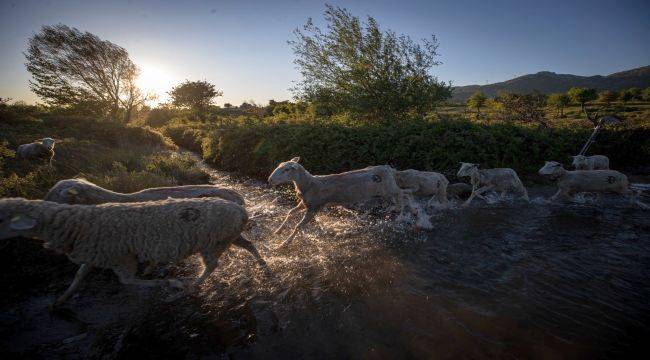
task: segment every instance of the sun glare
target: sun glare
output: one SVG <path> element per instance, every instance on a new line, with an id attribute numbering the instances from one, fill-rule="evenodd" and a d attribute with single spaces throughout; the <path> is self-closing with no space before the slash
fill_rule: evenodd
<path id="1" fill-rule="evenodd" d="M 156 99 L 151 102 L 153 105 L 167 101 L 169 97 L 167 93 L 174 86 L 179 82 L 173 74 L 162 67 L 156 65 L 144 63 L 144 64 L 139 65 L 141 72 L 137 80 L 137 84 L 146 94 L 151 93 L 156 94 Z"/>

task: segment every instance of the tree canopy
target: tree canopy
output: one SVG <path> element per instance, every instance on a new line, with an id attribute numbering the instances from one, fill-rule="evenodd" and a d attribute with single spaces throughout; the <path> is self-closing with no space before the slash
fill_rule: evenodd
<path id="1" fill-rule="evenodd" d="M 202 120 L 208 107 L 211 104 L 215 97 L 222 96 L 222 91 L 216 90 L 214 85 L 206 81 L 192 81 L 186 80 L 186 81 L 176 86 L 169 92 L 174 106 L 190 108 L 197 112 L 197 113 Z"/>
<path id="2" fill-rule="evenodd" d="M 129 106 L 140 103 L 143 97 L 135 83 L 139 70 L 129 57 L 128 53 L 124 48 L 84 31 L 61 24 L 50 26 L 43 26 L 40 32 L 30 38 L 28 50 L 25 54 L 27 69 L 34 79 L 30 81 L 30 89 L 47 103 L 51 105 L 66 107 L 82 107 L 91 108 L 103 115 L 109 114 L 113 119 L 117 118 L 120 107 L 130 110 Z"/>
<path id="3" fill-rule="evenodd" d="M 345 9 L 326 5 L 324 16 L 328 27 L 324 30 L 316 26 L 310 18 L 302 28 L 294 30 L 295 40 L 288 41 L 296 57 L 295 62 L 301 72 L 302 80 L 295 89 L 297 97 L 329 108 L 330 112 L 350 112 L 371 121 L 382 121 L 410 114 L 422 115 L 434 108 L 438 102 L 451 96 L 451 87 L 430 74 L 430 70 L 441 63 L 437 60 L 438 42 L 434 35 L 418 44 L 408 37 L 389 30 L 383 31 L 375 19 L 369 16 L 364 23 Z"/>

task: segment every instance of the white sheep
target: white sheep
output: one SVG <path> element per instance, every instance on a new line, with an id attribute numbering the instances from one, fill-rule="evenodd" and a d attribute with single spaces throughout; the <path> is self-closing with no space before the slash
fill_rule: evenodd
<path id="1" fill-rule="evenodd" d="M 549 177 L 556 181 L 559 190 L 548 200 L 554 201 L 562 197 L 572 200 L 575 193 L 584 192 L 594 192 L 599 194 L 608 193 L 615 193 L 624 195 L 628 197 L 631 204 L 636 204 L 644 208 L 648 206 L 636 200 L 636 195 L 630 188 L 627 177 L 623 174 L 614 170 L 583 170 L 567 171 L 560 163 L 553 161 L 547 161 L 543 167 L 538 171 L 540 175 Z"/>
<path id="2" fill-rule="evenodd" d="M 120 193 L 105 189 L 84 179 L 77 178 L 62 180 L 56 183 L 48 192 L 44 198 L 45 201 L 49 201 L 66 204 L 79 204 L 86 205 L 108 203 L 124 203 L 163 200 L 169 198 L 196 198 L 215 197 L 234 202 L 244 207 L 244 199 L 240 194 L 233 190 L 221 188 L 211 185 L 194 185 L 151 188 L 132 193 Z M 63 303 L 78 290 L 79 286 L 93 267 L 82 264 L 77 273 L 74 281 L 66 292 L 57 300 L 57 304 Z M 144 274 L 148 274 L 155 269 L 156 264 L 152 263 L 144 270 Z"/>
<path id="3" fill-rule="evenodd" d="M 242 206 L 226 200 L 209 198 L 197 199 L 171 199 L 153 202 L 131 203 L 112 203 L 96 205 L 70 205 L 38 200 L 29 200 L 18 198 L 0 199 L 0 240 L 20 236 L 42 240 L 45 247 L 67 255 L 73 263 L 83 264 L 81 274 L 93 267 L 112 269 L 123 283 L 145 286 L 159 286 L 167 284 L 174 287 L 185 288 L 182 282 L 176 279 L 160 280 L 143 280 L 135 277 L 139 260 L 155 263 L 168 262 L 179 262 L 197 253 L 202 257 L 205 267 L 203 272 L 186 291 L 192 292 L 214 271 L 219 257 L 231 244 L 240 246 L 251 252 L 262 266 L 267 266 L 254 246 L 240 234 L 249 220 L 246 211 Z M 71 288 L 78 287 L 79 271 Z M 54 305 L 60 304 L 60 298 Z"/>
<path id="4" fill-rule="evenodd" d="M 50 166 L 55 153 L 54 154 L 54 150 L 55 140 L 51 138 L 47 137 L 41 140 L 37 140 L 31 143 L 19 145 L 17 149 L 16 154 L 18 158 L 27 159 L 46 157 L 48 157 Z"/>
<path id="5" fill-rule="evenodd" d="M 609 170 L 609 160 L 607 156 L 601 155 L 586 156 L 582 155 L 577 155 L 572 157 L 573 159 L 572 166 L 577 170 Z"/>
<path id="6" fill-rule="evenodd" d="M 407 197 L 413 200 L 409 193 L 400 189 L 395 180 L 395 174 L 396 170 L 387 165 L 370 167 L 338 174 L 326 175 L 312 175 L 299 164 L 300 157 L 295 157 L 289 161 L 280 163 L 268 178 L 270 186 L 276 186 L 284 183 L 293 182 L 299 201 L 298 205 L 290 210 L 279 228 L 275 230 L 276 235 L 282 230 L 293 213 L 297 211 L 305 211 L 303 216 L 290 235 L 279 247 L 284 247 L 288 245 L 297 233 L 310 221 L 321 208 L 328 204 L 351 204 L 367 201 L 374 197 L 383 197 L 391 200 L 403 211 L 402 197 Z"/>
<path id="7" fill-rule="evenodd" d="M 512 191 L 528 202 L 529 200 L 527 192 L 523 184 L 514 170 L 509 168 L 479 169 L 478 164 L 468 163 L 462 163 L 457 175 L 459 177 L 470 177 L 472 186 L 472 193 L 462 206 L 466 206 L 477 196 L 483 198 L 482 194 L 487 191 L 493 190 L 501 193 L 500 196 L 503 199 L 508 191 Z"/>
<path id="8" fill-rule="evenodd" d="M 151 188 L 132 193 L 122 193 L 116 192 L 103 188 L 84 179 L 77 178 L 58 181 L 48 192 L 44 198 L 47 201 L 70 204 L 82 204 L 86 205 L 113 202 L 121 203 L 132 202 L 140 202 L 162 200 L 169 198 L 192 198 L 215 197 L 234 202 L 240 205 L 245 205 L 243 197 L 237 192 L 233 190 L 222 188 L 212 185 L 191 185 L 168 187 L 163 187 Z"/>
<path id="9" fill-rule="evenodd" d="M 447 189 L 449 182 L 444 175 L 436 172 L 428 172 L 409 169 L 402 171 L 397 171 L 395 175 L 395 179 L 399 187 L 410 192 L 416 196 L 431 196 L 431 197 L 427 204 L 427 207 L 431 205 L 434 200 L 436 200 L 441 204 L 447 204 Z"/>

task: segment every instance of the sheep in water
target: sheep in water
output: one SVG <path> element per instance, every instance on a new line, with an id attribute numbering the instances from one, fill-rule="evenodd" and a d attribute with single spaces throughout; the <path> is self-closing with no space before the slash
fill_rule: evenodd
<path id="1" fill-rule="evenodd" d="M 161 286 L 166 284 L 186 290 L 181 294 L 193 292 L 215 269 L 219 257 L 231 245 L 238 245 L 251 252 L 266 269 L 266 264 L 252 244 L 240 234 L 249 220 L 245 209 L 240 205 L 221 199 L 171 199 L 153 202 L 131 203 L 111 203 L 96 205 L 70 205 L 38 200 L 29 200 L 18 198 L 0 199 L 0 240 L 18 236 L 33 238 L 44 241 L 44 246 L 65 254 L 74 263 L 83 264 L 71 287 L 74 291 L 79 285 L 79 275 L 93 267 L 112 269 L 123 283 L 144 286 Z M 201 255 L 205 266 L 203 273 L 187 288 L 179 279 L 155 280 L 143 280 L 135 277 L 138 261 L 161 262 L 179 262 L 197 253 Z M 67 299 L 64 294 L 54 305 L 60 304 Z"/>
<path id="2" fill-rule="evenodd" d="M 490 190 L 501 192 L 501 198 L 503 199 L 508 191 L 513 191 L 527 201 L 529 201 L 527 192 L 523 184 L 514 170 L 509 168 L 503 168 L 485 169 L 479 170 L 478 164 L 466 163 L 462 163 L 457 175 L 459 177 L 470 177 L 472 186 L 472 193 L 462 206 L 467 206 L 472 201 L 474 197 L 478 196 L 482 198 L 483 193 Z"/>
<path id="3" fill-rule="evenodd" d="M 436 200 L 443 205 L 447 204 L 447 189 L 449 182 L 444 175 L 436 172 L 428 172 L 410 169 L 402 171 L 397 171 L 395 174 L 395 180 L 400 188 L 410 191 L 413 195 L 420 196 L 431 196 L 431 197 L 427 204 L 427 207 L 431 206 L 432 201 Z"/>
<path id="4" fill-rule="evenodd" d="M 601 155 L 586 156 L 582 155 L 577 155 L 572 157 L 573 159 L 572 166 L 577 170 L 609 170 L 609 160 L 607 156 Z"/>
<path id="5" fill-rule="evenodd" d="M 324 206 L 331 203 L 336 204 L 351 204 L 366 201 L 377 196 L 391 199 L 403 211 L 402 196 L 411 197 L 408 192 L 400 189 L 395 180 L 395 170 L 387 165 L 370 167 L 338 174 L 313 176 L 299 163 L 300 157 L 295 157 L 289 161 L 280 163 L 268 178 L 270 186 L 275 186 L 293 181 L 300 204 L 290 210 L 279 228 L 275 230 L 276 234 L 282 231 L 291 215 L 297 211 L 304 211 L 303 217 L 295 227 L 289 237 L 281 244 L 280 248 L 287 246 L 301 229 L 314 218 L 315 214 Z"/>
<path id="6" fill-rule="evenodd" d="M 16 152 L 17 158 L 27 159 L 47 157 L 50 165 L 55 154 L 54 151 L 55 140 L 51 138 L 47 137 L 41 140 L 37 140 L 31 143 L 19 145 Z"/>
<path id="7" fill-rule="evenodd" d="M 557 182 L 558 190 L 549 200 L 554 201 L 561 197 L 572 199 L 574 194 L 580 192 L 594 192 L 600 194 L 609 192 L 625 195 L 629 198 L 631 204 L 636 204 L 643 208 L 647 208 L 648 206 L 638 201 L 634 193 L 630 188 L 627 177 L 623 174 L 614 170 L 584 170 L 568 171 L 563 168 L 562 164 L 554 161 L 547 161 L 545 164 L 538 172 L 541 176 L 548 176 Z"/>
<path id="8" fill-rule="evenodd" d="M 103 188 L 84 179 L 77 179 L 62 180 L 55 184 L 48 192 L 44 198 L 47 201 L 70 204 L 82 204 L 86 205 L 113 202 L 119 203 L 152 201 L 170 198 L 192 198 L 215 197 L 234 202 L 242 206 L 245 204 L 243 198 L 240 194 L 233 190 L 218 187 L 211 185 L 193 185 L 151 188 L 132 193 L 122 193 L 116 192 Z"/>
<path id="9" fill-rule="evenodd" d="M 142 190 L 137 192 L 124 194 L 105 189 L 84 179 L 66 179 L 58 182 L 50 189 L 44 198 L 45 201 L 49 201 L 66 204 L 76 204 L 89 205 L 107 203 L 124 203 L 163 200 L 170 198 L 198 198 L 215 197 L 234 202 L 244 207 L 244 198 L 234 190 L 219 188 L 212 185 L 194 185 L 152 188 Z M 57 300 L 57 304 L 62 303 L 75 293 L 82 281 L 92 269 L 91 265 L 82 264 L 68 290 Z M 157 264 L 151 263 L 143 273 L 147 274 L 154 270 Z M 240 242 L 250 249 L 255 250 L 253 245 Z"/>

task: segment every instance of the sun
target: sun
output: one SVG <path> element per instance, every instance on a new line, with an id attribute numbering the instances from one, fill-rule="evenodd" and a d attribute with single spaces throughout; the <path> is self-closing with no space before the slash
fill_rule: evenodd
<path id="1" fill-rule="evenodd" d="M 145 94 L 152 93 L 156 95 L 156 99 L 151 103 L 158 104 L 167 101 L 169 97 L 167 93 L 169 91 L 179 82 L 172 72 L 159 65 L 144 63 L 139 65 L 140 70 L 140 74 L 137 79 L 136 83 Z"/>

